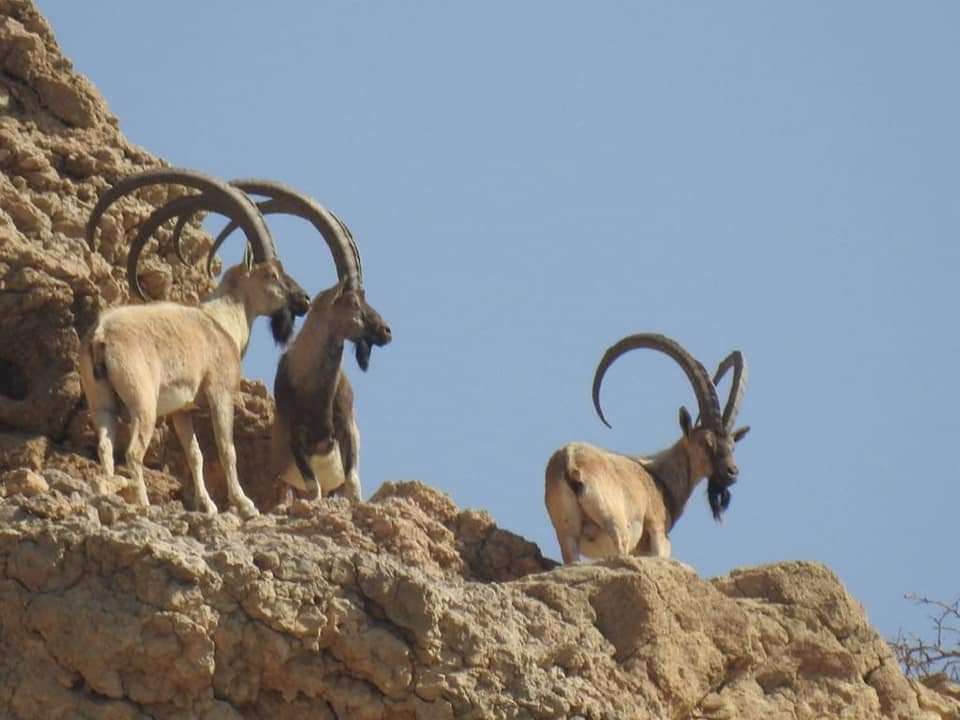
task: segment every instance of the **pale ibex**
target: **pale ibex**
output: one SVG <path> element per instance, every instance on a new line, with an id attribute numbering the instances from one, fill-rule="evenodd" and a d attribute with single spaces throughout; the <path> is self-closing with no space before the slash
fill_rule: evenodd
<path id="1" fill-rule="evenodd" d="M 709 477 L 708 496 L 713 515 L 718 521 L 730 502 L 729 488 L 736 480 L 739 472 L 734 460 L 734 445 L 748 433 L 749 426 L 733 430 L 746 383 L 746 367 L 741 352 L 732 352 L 721 364 L 713 382 L 704 367 L 675 341 L 657 334 L 635 334 L 622 339 L 607 350 L 596 369 L 593 387 L 593 402 L 599 417 L 609 426 L 601 409 L 599 395 L 604 374 L 613 362 L 624 353 L 637 348 L 655 349 L 674 359 L 684 371 L 693 386 L 701 415 L 696 425 L 684 406 L 678 411 L 682 437 L 672 446 L 651 456 L 628 456 L 581 443 L 571 443 L 557 450 L 549 460 L 546 470 L 545 502 L 559 542 L 564 563 L 575 562 L 581 554 L 593 558 L 632 554 L 670 557 L 668 534 L 679 518 L 694 488 L 705 477 Z M 735 370 L 729 398 L 722 415 L 715 385 L 731 366 Z"/>
<path id="2" fill-rule="evenodd" d="M 359 432 L 354 414 L 352 386 L 341 368 L 343 344 L 348 340 L 354 342 L 357 361 L 363 371 L 367 369 L 372 346 L 382 346 L 391 341 L 390 329 L 376 311 L 366 302 L 360 254 L 349 228 L 333 213 L 309 197 L 283 184 L 261 179 L 240 179 L 229 183 L 248 194 L 267 198 L 256 203 L 262 215 L 290 214 L 311 222 L 327 244 L 333 258 L 338 277 L 338 284 L 319 293 L 310 304 L 310 311 L 299 334 L 280 361 L 274 383 L 276 411 L 272 432 L 271 468 L 275 477 L 288 487 L 300 490 L 309 498 L 340 491 L 353 500 L 360 499 L 359 458 Z M 206 258 L 209 271 L 216 250 L 239 225 L 232 220 L 218 235 Z M 173 234 L 174 246 L 181 260 L 180 234 L 189 218 L 181 206 L 181 214 Z"/>
<path id="3" fill-rule="evenodd" d="M 363 370 L 367 370 L 372 346 L 381 346 L 391 342 L 391 331 L 379 314 L 367 303 L 363 286 L 360 256 L 350 231 L 339 218 L 310 198 L 286 186 L 261 180 L 243 180 L 232 183 L 248 193 L 269 198 L 257 204 L 263 214 L 282 213 L 292 214 L 310 221 L 323 237 L 333 256 L 338 276 L 337 284 L 317 294 L 311 303 L 304 325 L 280 361 L 274 383 L 276 411 L 272 432 L 271 466 L 273 474 L 281 481 L 313 498 L 341 489 L 348 498 L 359 501 L 361 489 L 358 470 L 359 432 L 354 415 L 352 386 L 341 368 L 344 341 L 354 342 L 357 362 Z M 228 236 L 234 227 L 228 224 L 216 239 L 213 250 Z"/>
<path id="4" fill-rule="evenodd" d="M 233 431 L 234 398 L 239 389 L 242 357 L 248 344 L 252 322 L 258 316 L 289 312 L 303 303 L 278 259 L 264 219 L 243 192 L 222 182 L 189 170 L 163 168 L 146 171 L 122 180 L 100 198 L 87 225 L 87 240 L 93 250 L 97 222 L 113 201 L 144 186 L 161 183 L 177 183 L 199 190 L 200 194 L 176 199 L 152 212 L 131 247 L 127 267 L 131 291 L 144 298 L 137 276 L 138 258 L 150 234 L 166 220 L 181 214 L 188 205 L 216 212 L 236 221 L 246 235 L 249 253 L 244 263 L 227 269 L 218 287 L 198 308 L 167 302 L 114 308 L 104 311 L 85 337 L 80 355 L 81 380 L 97 433 L 99 459 L 106 474 L 114 474 L 113 448 L 117 418 L 123 409 L 130 419 L 130 441 L 126 454 L 138 503 L 148 504 L 142 464 L 158 417 L 171 415 L 176 433 L 184 448 L 193 479 L 196 508 L 209 514 L 217 511 L 203 483 L 202 459 L 190 412 L 201 392 L 208 402 L 217 446 L 226 478 L 229 503 L 244 517 L 256 516 L 258 510 L 241 489 L 237 475 Z M 275 340 L 285 343 L 293 326 L 290 322 L 285 334 L 275 325 Z"/>

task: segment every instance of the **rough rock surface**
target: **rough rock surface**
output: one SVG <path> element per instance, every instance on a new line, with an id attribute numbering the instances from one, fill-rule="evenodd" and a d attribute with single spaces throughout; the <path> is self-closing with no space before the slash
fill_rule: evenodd
<path id="1" fill-rule="evenodd" d="M 46 21 L 29 0 L 0 0 L 0 391 L 0 470 L 23 466 L 36 468 L 50 456 L 81 449 L 92 459 L 95 446 L 77 372 L 80 340 L 102 308 L 129 301 L 125 270 L 127 248 L 135 227 L 156 206 L 184 189 L 155 187 L 116 204 L 102 220 L 95 253 L 89 250 L 83 236 L 88 214 L 102 191 L 119 178 L 162 162 L 125 139 L 93 84 L 75 72 L 63 56 Z M 141 267 L 141 282 L 152 297 L 195 303 L 213 287 L 200 266 L 211 239 L 195 224 L 184 235 L 185 254 L 194 264 L 183 266 L 167 243 L 172 223 L 160 233 L 160 252 L 146 252 Z M 273 504 L 272 489 L 263 485 L 263 460 L 268 454 L 272 402 L 261 383 L 244 384 L 236 425 L 239 475 L 262 508 Z M 149 474 L 151 494 L 156 498 L 178 496 L 186 465 L 173 433 L 165 424 L 160 426 L 145 461 L 157 472 Z M 224 486 L 208 419 L 201 417 L 198 429 L 214 500 L 225 500 Z M 117 448 L 125 448 L 125 434 Z"/>
<path id="2" fill-rule="evenodd" d="M 49 492 L 31 496 L 13 494 L 0 504 L 0 716 L 14 718 L 377 718 L 930 718 L 960 718 L 960 701 L 903 678 L 886 644 L 866 622 L 862 610 L 827 569 L 811 563 L 787 563 L 738 571 L 708 582 L 672 561 L 637 559 L 556 568 L 528 542 L 496 528 L 483 513 L 459 510 L 444 496 L 418 483 L 386 484 L 369 503 L 351 506 L 344 501 L 296 502 L 285 512 L 242 523 L 229 512 L 212 518 L 183 510 L 177 502 L 142 512 L 111 496 L 91 496 L 86 483 L 57 470 L 46 470 Z"/>
<path id="3" fill-rule="evenodd" d="M 122 482 L 100 475 L 76 370 L 80 338 L 101 308 L 128 300 L 123 269 L 129 232 L 168 192 L 158 189 L 122 203 L 104 219 L 96 253 L 83 243 L 83 224 L 98 194 L 117 178 L 160 161 L 124 139 L 95 89 L 62 56 L 46 23 L 28 0 L 0 1 L 0 719 L 92 719 L 385 718 L 960 718 L 960 690 L 943 680 L 924 685 L 906 680 L 858 605 L 826 568 L 804 562 L 741 570 L 708 582 L 670 561 L 631 560 L 558 568 L 532 544 L 497 527 L 485 512 L 458 509 L 448 498 L 417 483 L 386 484 L 368 503 L 352 506 L 341 500 L 301 502 L 244 523 L 228 512 L 212 518 L 186 511 L 177 500 L 187 470 L 173 435 L 160 429 L 148 454 L 147 482 L 153 506 L 142 510 L 124 503 Z M 245 382 L 235 424 L 241 481 L 263 509 L 276 501 L 261 465 L 274 405 L 262 384 Z M 154 296 L 195 302 L 211 287 L 199 264 L 179 265 L 161 237 L 161 250 L 143 265 L 142 282 Z M 222 502 L 222 476 L 202 412 L 198 428 L 215 499 Z M 185 236 L 188 256 L 198 261 L 210 239 L 196 226 Z"/>

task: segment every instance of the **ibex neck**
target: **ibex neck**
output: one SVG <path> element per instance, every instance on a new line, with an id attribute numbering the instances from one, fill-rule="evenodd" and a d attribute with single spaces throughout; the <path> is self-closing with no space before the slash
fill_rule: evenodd
<path id="1" fill-rule="evenodd" d="M 689 499 L 696 487 L 703 478 L 694 475 L 693 459 L 690 457 L 688 445 L 683 439 L 672 446 L 650 457 L 645 464 L 648 470 L 655 480 L 664 496 L 664 501 L 670 516 L 670 527 L 674 525 L 682 514 Z"/>
<path id="2" fill-rule="evenodd" d="M 322 322 L 309 322 L 320 318 L 309 318 L 307 323 L 287 353 L 287 368 L 291 382 L 304 397 L 308 397 L 311 408 L 310 413 L 316 420 L 312 425 L 316 428 L 332 431 L 333 425 L 334 401 L 339 380 L 344 343 L 342 339 L 330 336 Z"/>
<path id="3" fill-rule="evenodd" d="M 230 337 L 234 342 L 240 356 L 244 356 L 247 348 L 254 318 L 248 311 L 243 301 L 225 292 L 222 286 L 217 288 L 211 296 L 201 304 L 201 309 L 219 325 Z"/>

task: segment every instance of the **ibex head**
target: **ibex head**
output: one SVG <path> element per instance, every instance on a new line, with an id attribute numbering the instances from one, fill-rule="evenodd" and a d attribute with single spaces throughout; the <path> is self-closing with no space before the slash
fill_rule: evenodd
<path id="1" fill-rule="evenodd" d="M 339 217 L 308 196 L 282 183 L 263 179 L 239 179 L 230 181 L 230 185 L 248 194 L 266 198 L 255 203 L 261 215 L 286 214 L 308 220 L 322 236 L 330 251 L 337 271 L 339 292 L 348 295 L 342 303 L 338 302 L 338 308 L 346 307 L 343 303 L 353 304 L 348 293 L 358 293 L 356 299 L 363 312 L 360 320 L 366 329 L 361 332 L 344 327 L 342 338 L 355 342 L 358 362 L 363 370 L 367 370 L 372 345 L 386 345 L 390 340 L 390 329 L 364 299 L 362 266 L 358 248 L 350 230 Z M 285 342 L 292 330 L 294 317 L 305 314 L 311 306 L 310 298 L 297 283 L 288 276 L 290 292 L 288 307 L 270 319 L 275 339 L 282 333 Z M 226 238 L 240 225 L 233 219 L 218 235 L 209 251 L 207 259 L 208 271 L 212 268 L 213 257 Z M 332 302 L 331 297 L 323 293 L 323 303 Z M 174 239 L 179 253 L 179 235 L 175 233 Z"/>
<path id="2" fill-rule="evenodd" d="M 654 349 L 667 355 L 678 363 L 692 384 L 699 408 L 699 418 L 695 424 L 685 406 L 680 408 L 679 419 L 684 440 L 688 445 L 692 473 L 698 477 L 708 477 L 708 500 L 715 519 L 719 521 L 731 498 L 729 487 L 735 483 L 739 472 L 734 457 L 734 445 L 749 432 L 749 427 L 734 429 L 734 423 L 745 391 L 746 367 L 741 353 L 735 350 L 722 362 L 713 381 L 703 366 L 678 343 L 662 335 L 643 333 L 625 337 L 607 350 L 596 370 L 593 389 L 594 406 L 602 421 L 609 426 L 600 406 L 599 395 L 604 374 L 616 359 L 630 350 L 641 348 Z M 734 373 L 730 396 L 722 414 L 715 386 L 732 366 Z"/>
<path id="3" fill-rule="evenodd" d="M 357 363 L 365 372 L 369 366 L 369 359 L 373 346 L 384 346 L 392 340 L 391 329 L 378 312 L 367 302 L 364 289 L 357 287 L 348 277 L 316 296 L 311 310 L 319 316 L 323 315 L 326 327 L 331 336 L 341 341 L 351 341 L 355 345 Z"/>
<path id="4" fill-rule="evenodd" d="M 730 392 L 722 417 L 723 432 L 718 435 L 721 448 L 714 463 L 714 472 L 709 475 L 707 492 L 709 504 L 715 520 L 720 521 L 723 513 L 728 507 L 731 499 L 730 487 L 736 482 L 739 471 L 733 456 L 734 447 L 750 430 L 749 426 L 733 429 L 746 387 L 747 369 L 742 353 L 734 350 L 720 363 L 713 379 L 714 386 L 718 385 L 723 377 L 730 368 L 735 369 Z"/>

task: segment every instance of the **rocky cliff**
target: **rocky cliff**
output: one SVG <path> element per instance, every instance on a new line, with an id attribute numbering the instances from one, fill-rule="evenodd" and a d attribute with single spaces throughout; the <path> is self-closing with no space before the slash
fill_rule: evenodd
<path id="1" fill-rule="evenodd" d="M 297 502 L 287 511 L 243 523 L 229 513 L 212 518 L 185 511 L 176 502 L 142 511 L 113 496 L 92 496 L 89 484 L 53 469 L 8 474 L 8 497 L 0 506 L 0 714 L 15 718 L 351 718 L 911 718 L 960 718 L 960 702 L 904 679 L 884 642 L 865 620 L 863 611 L 825 567 L 794 562 L 736 572 L 707 582 L 673 561 L 629 560 L 556 568 L 530 543 L 496 528 L 486 513 L 459 510 L 446 497 L 417 483 L 387 484 L 367 503 L 352 507 L 344 501 Z"/>
<path id="2" fill-rule="evenodd" d="M 558 568 L 531 543 L 498 528 L 484 512 L 457 509 L 446 496 L 417 483 L 386 484 L 368 503 L 302 502 L 245 523 L 229 513 L 210 518 L 184 510 L 179 499 L 186 468 L 176 443 L 161 429 L 148 454 L 151 509 L 134 508 L 112 493 L 95 465 L 92 438 L 76 371 L 80 338 L 101 308 L 128 300 L 122 267 L 129 231 L 171 191 L 155 189 L 121 203 L 106 216 L 95 253 L 82 241 L 85 218 L 99 193 L 118 177 L 160 162 L 125 139 L 95 89 L 63 57 L 46 22 L 27 0 L 0 0 L 0 582 L 0 718 L 100 718 L 352 718 L 960 718 L 960 693 L 947 684 L 935 691 L 902 676 L 888 648 L 832 573 L 817 564 L 791 563 L 734 571 L 730 576 L 705 581 L 675 562 L 637 559 Z M 262 466 L 273 403 L 261 383 L 245 383 L 236 425 L 241 480 L 263 510 L 275 503 Z M 211 241 L 196 225 L 185 236 L 190 265 L 180 265 L 163 235 L 141 272 L 151 295 L 194 303 L 211 286 L 198 261 Z M 205 458 L 215 458 L 208 423 L 199 423 Z M 216 500 L 221 471 L 213 459 L 205 468 Z"/>
<path id="3" fill-rule="evenodd" d="M 84 410 L 77 366 L 80 339 L 101 308 L 129 300 L 124 267 L 129 232 L 155 207 L 182 189 L 155 187 L 117 203 L 101 222 L 97 252 L 89 251 L 83 236 L 86 220 L 99 194 L 118 178 L 162 163 L 125 139 L 94 86 L 73 70 L 60 51 L 46 21 L 28 0 L 0 0 L 0 313 L 0 471 L 24 465 L 35 468 L 46 462 L 88 478 L 94 466 L 71 454 L 73 450 L 93 447 L 92 429 Z M 158 252 L 146 252 L 139 277 L 150 296 L 194 303 L 213 287 L 200 262 L 210 244 L 210 237 L 193 224 L 184 235 L 186 256 L 197 261 L 192 265 L 182 265 L 167 242 L 171 227 L 161 231 Z M 238 468 L 252 498 L 265 510 L 274 502 L 273 489 L 260 483 L 262 459 L 268 455 L 272 403 L 260 383 L 245 383 L 237 414 Z M 178 495 L 187 466 L 172 431 L 161 425 L 147 457 L 152 498 L 161 501 Z M 223 502 L 225 495 L 220 467 L 214 460 L 205 466 L 214 499 Z M 201 420 L 197 426 L 205 459 L 216 457 L 209 421 Z"/>

